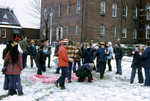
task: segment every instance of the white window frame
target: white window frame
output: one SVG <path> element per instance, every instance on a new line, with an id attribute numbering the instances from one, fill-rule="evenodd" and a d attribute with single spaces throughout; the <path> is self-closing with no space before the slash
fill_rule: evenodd
<path id="1" fill-rule="evenodd" d="M 44 27 L 43 32 L 43 36 L 46 36 L 46 29 Z"/>
<path id="2" fill-rule="evenodd" d="M 68 1 L 67 8 L 67 15 L 70 15 L 71 11 L 70 1 L 69 3 Z"/>
<path id="3" fill-rule="evenodd" d="M 137 18 L 137 7 L 134 7 L 133 12 L 133 17 L 136 18 Z"/>
<path id="4" fill-rule="evenodd" d="M 148 30 L 150 30 L 150 26 L 148 26 L 146 27 L 146 39 L 150 39 L 150 37 L 148 38 Z M 150 33 L 149 33 L 150 34 Z M 149 35 L 150 36 L 150 35 Z"/>
<path id="5" fill-rule="evenodd" d="M 100 27 L 100 35 L 104 36 L 105 34 L 105 27 L 106 26 L 102 25 Z"/>
<path id="6" fill-rule="evenodd" d="M 137 31 L 138 30 L 134 29 L 133 28 L 132 39 L 137 39 Z M 135 37 L 134 38 L 134 36 L 135 36 Z"/>
<path id="7" fill-rule="evenodd" d="M 150 20 L 150 6 L 148 6 L 147 9 L 147 20 Z"/>
<path id="8" fill-rule="evenodd" d="M 63 4 L 59 4 L 58 13 L 58 17 L 61 17 L 62 5 Z"/>
<path id="9" fill-rule="evenodd" d="M 80 14 L 81 6 L 80 8 L 81 3 L 80 0 L 77 0 L 77 5 L 76 14 Z"/>
<path id="10" fill-rule="evenodd" d="M 112 27 L 112 37 L 116 37 L 116 27 Z M 113 36 L 113 29 L 115 31 Z"/>
<path id="11" fill-rule="evenodd" d="M 127 38 L 127 30 L 128 29 L 124 28 L 122 30 L 122 38 Z M 123 32 L 125 35 L 125 37 L 123 37 Z"/>
<path id="12" fill-rule="evenodd" d="M 106 4 L 105 1 L 102 1 L 100 5 L 100 13 L 105 13 Z"/>
<path id="13" fill-rule="evenodd" d="M 6 29 L 2 29 L 1 30 L 1 37 L 4 38 L 6 38 Z M 5 33 L 5 37 L 2 36 L 3 33 L 2 32 L 4 30 L 5 31 L 4 35 Z"/>
<path id="14" fill-rule="evenodd" d="M 78 23 L 76 26 L 76 35 L 79 35 L 80 33 L 80 28 Z"/>
<path id="15" fill-rule="evenodd" d="M 66 32 L 67 35 L 71 34 L 70 33 L 70 28 L 69 30 L 70 26 L 71 25 L 67 25 Z"/>
<path id="16" fill-rule="evenodd" d="M 127 17 L 128 9 L 127 5 L 124 5 L 123 8 L 123 16 L 126 17 Z M 125 11 L 125 15 L 124 13 Z"/>
<path id="17" fill-rule="evenodd" d="M 116 3 L 112 4 L 112 17 L 117 17 L 117 4 Z M 113 11 L 113 10 L 115 10 Z M 115 13 L 113 14 L 113 13 Z M 115 15 L 114 15 L 115 14 Z"/>

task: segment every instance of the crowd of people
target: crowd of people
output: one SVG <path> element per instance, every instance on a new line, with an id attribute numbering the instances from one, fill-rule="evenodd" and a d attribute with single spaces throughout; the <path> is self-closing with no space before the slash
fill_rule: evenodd
<path id="1" fill-rule="evenodd" d="M 68 83 L 72 83 L 71 77 L 71 73 L 75 73 L 78 78 L 79 76 L 78 82 L 84 82 L 85 78 L 88 77 L 88 82 L 91 83 L 93 79 L 92 72 L 93 70 L 97 72 L 100 72 L 100 79 L 104 79 L 104 76 L 106 68 L 106 64 L 108 64 L 108 71 L 111 72 L 112 70 L 111 60 L 115 57 L 113 57 L 113 54 L 115 54 L 116 64 L 117 71 L 116 72 L 117 75 L 122 75 L 122 66 L 121 66 L 123 55 L 124 57 L 124 52 L 119 43 L 116 43 L 114 48 L 111 41 L 106 44 L 105 42 L 95 43 L 92 39 L 89 43 L 81 44 L 77 41 L 76 46 L 73 41 L 66 38 L 65 39 L 61 39 L 58 44 L 55 48 L 53 59 L 54 63 L 55 61 L 56 74 L 59 74 L 61 69 L 61 75 L 57 81 L 56 79 L 55 83 L 54 83 L 56 87 L 60 87 L 62 90 L 65 89 L 65 79 L 68 78 Z M 12 95 L 17 94 L 16 88 L 17 90 L 18 88 L 18 95 L 23 95 L 23 89 L 21 83 L 20 75 L 23 69 L 27 68 L 27 55 L 30 55 L 31 67 L 32 69 L 33 67 L 33 60 L 35 63 L 37 68 L 38 68 L 37 72 L 38 76 L 43 74 L 41 73 L 46 71 L 46 63 L 48 68 L 52 68 L 50 67 L 51 55 L 51 44 L 49 43 L 49 39 L 46 38 L 44 42 L 42 42 L 38 41 L 38 45 L 36 47 L 34 40 L 31 40 L 30 45 L 27 44 L 27 37 L 23 36 L 21 42 L 19 38 L 15 38 L 14 41 L 9 40 L 7 44 L 5 49 L 3 51 L 3 55 L 4 65 L 2 71 L 5 76 L 3 89 L 8 90 L 8 95 Z M 138 69 L 138 75 L 139 83 L 143 83 L 145 84 L 141 86 L 150 86 L 150 42 L 149 40 L 146 44 L 146 48 L 144 49 L 142 44 L 139 45 L 136 49 L 132 51 L 131 55 L 133 55 L 133 59 L 131 67 L 132 68 L 130 81 L 131 85 L 134 81 L 135 76 L 136 72 L 136 69 Z M 145 73 L 145 83 L 142 72 L 142 67 L 144 67 Z M 45 62 L 48 57 L 48 63 Z M 95 63 L 95 59 L 96 61 L 96 66 Z"/>

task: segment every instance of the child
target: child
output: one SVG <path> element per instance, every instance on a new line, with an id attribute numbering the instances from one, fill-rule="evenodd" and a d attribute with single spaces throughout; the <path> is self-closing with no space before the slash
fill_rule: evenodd
<path id="1" fill-rule="evenodd" d="M 45 47 L 45 45 L 44 44 L 40 44 L 40 48 L 37 55 L 38 63 L 38 69 L 37 73 L 38 75 L 42 75 L 42 70 L 45 71 L 46 71 L 45 67 L 45 63 L 46 57 L 44 52 L 43 51 Z"/>
<path id="2" fill-rule="evenodd" d="M 37 65 L 36 55 L 37 53 L 36 46 L 33 44 L 35 44 L 34 40 L 31 40 L 31 45 L 29 47 L 29 52 L 31 64 L 31 68 L 33 68 L 33 59 L 35 61 L 36 67 Z"/>

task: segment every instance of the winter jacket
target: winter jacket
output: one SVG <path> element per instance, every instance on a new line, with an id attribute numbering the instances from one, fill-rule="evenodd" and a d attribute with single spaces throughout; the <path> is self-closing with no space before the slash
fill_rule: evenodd
<path id="1" fill-rule="evenodd" d="M 82 56 L 84 59 L 84 64 L 89 63 L 93 63 L 93 56 L 94 50 L 91 48 L 87 48 L 89 49 L 84 49 L 83 52 L 83 56 Z"/>
<path id="2" fill-rule="evenodd" d="M 45 45 L 45 47 L 48 51 L 44 54 L 46 55 L 50 55 L 51 53 L 51 47 L 50 42 L 48 46 L 47 47 L 46 43 L 44 43 Z"/>
<path id="3" fill-rule="evenodd" d="M 55 51 L 54 55 L 58 57 L 59 50 L 61 46 L 61 45 L 58 44 L 55 49 Z"/>
<path id="4" fill-rule="evenodd" d="M 141 56 L 142 60 L 142 66 L 145 68 L 150 69 L 150 47 L 147 47 Z"/>
<path id="5" fill-rule="evenodd" d="M 83 53 L 82 54 L 81 48 L 77 48 L 75 52 L 75 59 L 74 57 L 75 61 L 80 61 L 81 59 L 81 57 Z"/>
<path id="6" fill-rule="evenodd" d="M 75 55 L 76 47 L 72 45 L 68 45 L 67 48 L 68 57 L 71 58 L 73 58 L 74 60 Z"/>
<path id="7" fill-rule="evenodd" d="M 37 60 L 39 65 L 44 65 L 45 63 L 46 58 L 45 54 L 42 49 L 39 49 L 38 53 L 37 54 Z"/>
<path id="8" fill-rule="evenodd" d="M 113 55 L 113 49 L 112 46 L 108 47 L 109 55 L 108 57 L 107 55 L 107 59 L 112 59 Z"/>
<path id="9" fill-rule="evenodd" d="M 124 55 L 124 50 L 120 47 L 117 49 L 116 47 L 115 52 L 115 59 L 122 59 L 122 58 Z"/>
<path id="10" fill-rule="evenodd" d="M 11 74 L 16 75 L 20 74 L 23 69 L 22 64 L 22 57 L 21 53 L 19 53 L 18 58 L 18 59 L 14 65 L 12 62 L 10 53 L 9 51 L 4 59 L 5 62 L 9 62 L 9 65 L 8 63 L 6 74 Z"/>
<path id="11" fill-rule="evenodd" d="M 138 52 L 139 51 L 135 51 L 135 54 L 133 54 L 133 59 L 132 63 L 131 68 L 138 68 L 136 67 L 141 68 L 142 68 L 141 63 L 141 58 Z"/>
<path id="12" fill-rule="evenodd" d="M 19 44 L 21 48 L 23 51 L 23 53 L 28 54 L 27 46 L 28 46 L 26 42 L 22 40 Z"/>
<path id="13" fill-rule="evenodd" d="M 34 45 L 30 45 L 29 48 L 29 55 L 34 56 L 37 54 L 36 46 Z"/>
<path id="14" fill-rule="evenodd" d="M 107 48 L 101 49 L 103 48 L 99 48 L 96 52 L 94 56 L 94 60 L 97 56 L 98 58 L 98 62 L 106 62 L 107 60 L 107 56 L 105 52 L 105 51 L 109 51 L 108 50 Z"/>
<path id="15" fill-rule="evenodd" d="M 92 71 L 92 70 L 89 65 L 90 64 L 84 64 L 78 68 L 77 72 L 81 71 L 85 71 L 86 70 L 90 72 Z"/>
<path id="16" fill-rule="evenodd" d="M 2 59 L 4 59 L 6 55 L 8 52 L 9 51 L 11 51 L 7 48 L 6 47 L 3 51 Z M 5 62 L 4 60 L 4 67 L 7 67 L 9 63 L 10 62 Z"/>
<path id="17" fill-rule="evenodd" d="M 63 44 L 59 50 L 58 56 L 58 60 L 59 62 L 58 67 L 68 67 L 68 63 L 69 59 L 67 52 L 67 49 Z"/>

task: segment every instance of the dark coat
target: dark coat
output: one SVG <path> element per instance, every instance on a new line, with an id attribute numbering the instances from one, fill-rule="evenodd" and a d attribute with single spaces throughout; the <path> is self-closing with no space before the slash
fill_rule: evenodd
<path id="1" fill-rule="evenodd" d="M 150 69 L 150 47 L 147 47 L 143 53 L 143 55 L 141 55 L 142 61 L 142 66 L 145 68 Z"/>
<path id="2" fill-rule="evenodd" d="M 116 47 L 115 52 L 115 59 L 122 59 L 122 58 L 124 55 L 124 50 L 120 47 L 117 49 Z"/>
<path id="3" fill-rule="evenodd" d="M 44 51 L 40 49 L 38 52 L 37 56 L 38 64 L 40 65 L 44 65 L 45 63 L 46 57 L 44 52 L 42 52 Z"/>
<path id="4" fill-rule="evenodd" d="M 108 51 L 108 49 L 107 48 L 101 49 L 103 48 L 99 48 L 96 52 L 94 56 L 94 59 L 97 57 L 98 60 L 96 61 L 101 62 L 106 62 L 107 60 L 107 56 L 105 52 L 105 50 Z"/>
<path id="5" fill-rule="evenodd" d="M 3 54 L 2 59 L 4 59 L 9 50 L 10 49 L 6 48 L 3 50 Z M 9 63 L 10 62 L 4 62 L 4 67 L 7 67 Z"/>
<path id="6" fill-rule="evenodd" d="M 34 45 L 35 46 L 30 45 L 29 48 L 29 55 L 34 56 L 37 54 L 36 46 Z"/>
<path id="7" fill-rule="evenodd" d="M 133 59 L 132 63 L 131 68 L 135 68 L 133 69 L 138 68 L 142 68 L 141 63 L 141 58 L 138 52 L 139 51 L 135 51 L 135 54 L 133 54 Z"/>
<path id="8" fill-rule="evenodd" d="M 84 64 L 78 68 L 77 72 L 81 71 L 85 71 L 86 70 L 90 72 L 92 71 L 92 70 L 89 65 L 90 64 Z"/>
<path id="9" fill-rule="evenodd" d="M 89 63 L 93 63 L 93 56 L 94 50 L 91 48 L 87 48 L 89 49 L 84 49 L 83 52 L 83 56 L 82 56 L 84 59 L 84 64 Z"/>

